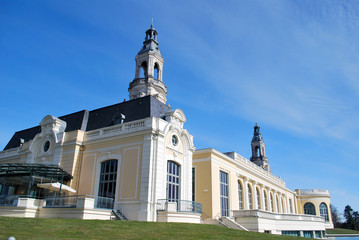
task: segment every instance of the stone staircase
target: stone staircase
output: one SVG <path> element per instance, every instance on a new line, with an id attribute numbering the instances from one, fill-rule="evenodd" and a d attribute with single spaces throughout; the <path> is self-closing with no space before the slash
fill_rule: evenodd
<path id="1" fill-rule="evenodd" d="M 119 203 L 118 202 L 114 202 L 114 206 L 113 207 L 112 212 L 115 217 L 116 220 L 123 220 L 128 221 L 128 220 L 125 215 L 124 215 Z"/>
<path id="2" fill-rule="evenodd" d="M 250 231 L 238 223 L 236 222 L 235 222 L 234 218 L 224 217 L 220 217 L 218 220 L 219 223 L 224 226 L 228 228 L 240 230 L 248 231 Z"/>

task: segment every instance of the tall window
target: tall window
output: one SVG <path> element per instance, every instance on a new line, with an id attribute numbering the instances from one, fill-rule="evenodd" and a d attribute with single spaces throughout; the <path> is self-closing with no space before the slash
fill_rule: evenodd
<path id="1" fill-rule="evenodd" d="M 270 204 L 272 212 L 275 212 L 274 204 L 273 195 L 274 194 L 270 194 Z"/>
<path id="2" fill-rule="evenodd" d="M 320 205 L 320 216 L 324 217 L 325 221 L 329 221 L 328 212 L 328 208 L 327 206 L 323 201 Z"/>
<path id="3" fill-rule="evenodd" d="M 264 190 L 264 203 L 265 211 L 268 211 L 267 195 L 267 194 Z"/>
<path id="4" fill-rule="evenodd" d="M 257 209 L 260 209 L 261 204 L 260 203 L 260 190 L 259 192 L 258 188 L 256 188 L 257 202 Z"/>
<path id="5" fill-rule="evenodd" d="M 249 209 L 252 209 L 253 208 L 252 201 L 253 201 L 252 198 L 252 191 L 250 186 L 248 184 L 247 188 L 248 186 L 248 195 Z"/>
<path id="6" fill-rule="evenodd" d="M 117 170 L 118 160 L 109 160 L 101 163 L 101 168 L 100 179 L 98 196 L 111 198 L 115 198 L 116 186 Z"/>
<path id="7" fill-rule="evenodd" d="M 308 202 L 304 205 L 304 214 L 312 215 L 316 215 L 315 207 L 312 203 Z"/>
<path id="8" fill-rule="evenodd" d="M 290 213 L 293 213 L 293 204 L 292 199 L 289 199 L 290 211 Z"/>
<path id="9" fill-rule="evenodd" d="M 221 215 L 224 216 L 229 216 L 229 202 L 228 183 L 228 174 L 222 171 L 220 171 L 220 192 L 221 210 Z"/>
<path id="10" fill-rule="evenodd" d="M 195 201 L 195 189 L 196 191 L 195 186 L 196 174 L 196 170 L 193 166 L 192 171 L 192 201 Z"/>
<path id="11" fill-rule="evenodd" d="M 238 195 L 239 205 L 239 209 L 242 210 L 243 208 L 243 191 L 242 186 L 239 180 L 238 182 Z"/>
<path id="12" fill-rule="evenodd" d="M 179 199 L 179 195 L 180 177 L 180 166 L 176 163 L 172 161 L 168 161 L 167 166 L 167 197 L 168 201 L 173 202 Z"/>

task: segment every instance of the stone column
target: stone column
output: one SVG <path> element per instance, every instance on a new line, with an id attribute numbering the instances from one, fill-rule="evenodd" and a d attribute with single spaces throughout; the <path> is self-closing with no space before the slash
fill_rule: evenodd
<path id="1" fill-rule="evenodd" d="M 275 190 L 273 190 L 273 202 L 274 208 L 273 210 L 272 208 L 273 212 L 278 212 L 277 205 L 277 199 L 276 195 L 277 191 Z"/>
<path id="2" fill-rule="evenodd" d="M 244 200 L 243 198 L 244 202 L 244 210 L 248 210 L 249 208 L 248 193 L 248 179 L 247 177 L 243 177 L 243 190 Z"/>
<path id="3" fill-rule="evenodd" d="M 255 181 L 254 180 L 252 184 L 252 188 L 253 194 L 252 192 L 253 204 L 253 209 L 259 209 L 257 198 L 257 188 L 256 190 L 257 182 Z"/>
<path id="4" fill-rule="evenodd" d="M 280 202 L 276 203 L 279 205 L 278 212 L 279 213 L 283 213 L 282 206 L 282 197 L 280 192 L 278 192 L 278 201 Z"/>
<path id="5" fill-rule="evenodd" d="M 274 212 L 274 198 L 271 198 L 271 196 L 275 197 L 274 196 L 273 192 L 271 188 L 268 188 L 268 196 L 269 200 L 268 198 L 269 202 L 269 210 L 270 212 Z"/>
<path id="6" fill-rule="evenodd" d="M 284 196 L 283 194 L 284 199 L 283 204 L 284 206 L 283 213 L 289 213 L 290 211 L 288 208 L 288 199 L 285 194 Z"/>
<path id="7" fill-rule="evenodd" d="M 260 186 L 260 192 L 262 196 L 261 200 L 261 204 L 262 206 L 261 205 L 261 210 L 265 211 L 265 206 L 266 202 L 265 204 L 264 191 L 264 185 L 262 184 L 258 185 Z"/>
<path id="8" fill-rule="evenodd" d="M 271 192 L 271 189 L 268 187 L 266 187 L 267 191 L 267 202 L 268 210 L 266 211 L 272 212 L 271 199 L 270 198 L 271 194 L 270 196 Z"/>

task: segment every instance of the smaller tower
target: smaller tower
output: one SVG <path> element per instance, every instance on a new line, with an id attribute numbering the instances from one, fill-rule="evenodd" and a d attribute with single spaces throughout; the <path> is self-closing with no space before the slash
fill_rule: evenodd
<path id="1" fill-rule="evenodd" d="M 268 163 L 268 159 L 265 154 L 265 145 L 262 137 L 260 131 L 260 127 L 256 124 L 254 127 L 254 132 L 253 137 L 251 142 L 252 154 L 250 161 L 261 167 L 269 172 L 270 172 L 270 167 Z"/>
<path id="2" fill-rule="evenodd" d="M 135 79 L 130 83 L 128 91 L 129 91 L 129 96 L 131 100 L 149 95 L 154 97 L 163 103 L 166 104 L 167 87 L 164 84 L 162 80 L 162 75 L 163 65 L 164 61 L 158 46 L 157 36 L 157 32 L 152 25 L 146 32 L 146 37 L 142 47 L 135 58 L 136 62 L 136 66 Z"/>

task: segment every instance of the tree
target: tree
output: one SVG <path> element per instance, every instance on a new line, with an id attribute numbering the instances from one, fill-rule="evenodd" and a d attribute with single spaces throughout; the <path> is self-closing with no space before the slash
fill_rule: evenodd
<path id="1" fill-rule="evenodd" d="M 346 223 L 345 221 L 346 228 L 350 229 L 354 229 L 353 213 L 353 209 L 348 205 L 346 205 L 345 207 L 344 214 L 344 218 L 346 219 Z"/>
<path id="2" fill-rule="evenodd" d="M 359 215 L 358 211 L 354 211 L 356 212 L 353 212 L 352 217 L 353 215 L 353 226 L 354 228 L 352 229 L 356 230 L 359 230 Z"/>
<path id="3" fill-rule="evenodd" d="M 332 205 L 330 205 L 331 214 L 332 218 L 332 220 L 334 227 L 341 227 L 342 222 L 341 224 L 339 216 L 338 214 L 338 211 L 336 207 Z"/>

